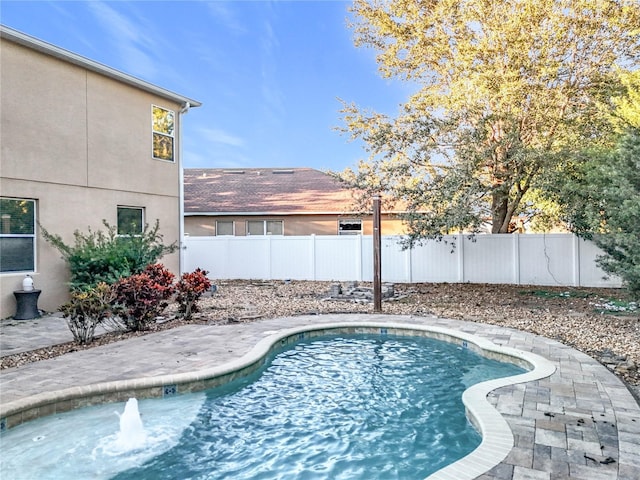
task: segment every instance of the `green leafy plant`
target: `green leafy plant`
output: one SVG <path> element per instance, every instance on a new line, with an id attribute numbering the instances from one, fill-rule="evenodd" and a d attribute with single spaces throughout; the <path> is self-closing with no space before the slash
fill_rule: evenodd
<path id="1" fill-rule="evenodd" d="M 115 314 L 115 308 L 112 304 L 115 299 L 115 295 L 112 287 L 103 282 L 94 287 L 83 291 L 73 292 L 69 301 L 61 306 L 60 309 L 76 342 L 80 344 L 87 344 L 92 342 L 95 334 L 96 327 Z"/>
<path id="2" fill-rule="evenodd" d="M 190 319 L 194 313 L 199 310 L 197 303 L 202 295 L 211 288 L 211 283 L 207 276 L 207 271 L 197 268 L 194 272 L 188 273 L 184 273 L 176 285 L 176 300 L 179 305 L 178 310 L 181 315 L 186 319 Z"/>
<path id="3" fill-rule="evenodd" d="M 159 232 L 159 220 L 151 229 L 147 224 L 140 235 L 132 236 L 118 236 L 116 227 L 109 224 L 103 220 L 106 231 L 94 231 L 89 228 L 87 234 L 79 231 L 74 232 L 75 241 L 73 245 L 67 245 L 59 235 L 49 233 L 46 229 L 40 226 L 44 238 L 52 245 L 61 252 L 64 260 L 69 264 L 71 276 L 70 285 L 72 291 L 80 291 L 92 288 L 101 282 L 114 285 L 121 278 L 140 273 L 147 265 L 155 263 L 166 254 L 173 253 L 177 248 L 176 244 L 164 245 L 162 241 L 162 236 Z"/>
<path id="4" fill-rule="evenodd" d="M 174 275 L 159 264 L 148 265 L 141 273 L 120 279 L 114 286 L 115 300 L 121 308 L 121 319 L 127 329 L 133 331 L 147 330 L 156 317 L 168 306 L 168 300 L 173 294 L 174 290 L 173 283 Z"/>

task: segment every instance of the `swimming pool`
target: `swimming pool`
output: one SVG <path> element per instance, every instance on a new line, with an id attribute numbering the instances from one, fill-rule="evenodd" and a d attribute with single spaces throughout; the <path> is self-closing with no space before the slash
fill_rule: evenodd
<path id="1" fill-rule="evenodd" d="M 466 418 L 461 394 L 470 386 L 490 379 L 520 374 L 525 370 L 515 365 L 485 358 L 463 346 L 427 338 L 386 335 L 350 335 L 304 340 L 274 355 L 263 369 L 247 377 L 206 392 L 168 400 L 149 400 L 141 402 L 140 409 L 149 440 L 139 451 L 119 452 L 113 447 L 118 418 L 103 405 L 35 421 L 3 435 L 3 460 L 2 474 L 12 478 L 76 478 L 80 474 L 93 478 L 138 479 L 181 479 L 186 478 L 231 479 L 279 478 L 422 479 L 473 451 L 481 443 L 481 437 Z M 92 425 L 81 435 L 78 426 Z M 35 461 L 34 451 L 47 452 Z M 73 439 L 58 433 L 73 431 Z M 180 412 L 174 419 L 170 412 Z"/>

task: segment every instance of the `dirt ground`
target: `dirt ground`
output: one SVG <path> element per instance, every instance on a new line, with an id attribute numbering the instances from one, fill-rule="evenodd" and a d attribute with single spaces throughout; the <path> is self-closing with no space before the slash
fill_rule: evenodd
<path id="1" fill-rule="evenodd" d="M 382 312 L 389 314 L 433 316 L 466 320 L 514 328 L 552 338 L 571 346 L 597 359 L 629 384 L 636 387 L 640 386 L 640 311 L 623 290 L 607 289 L 567 288 L 476 284 L 398 284 L 394 285 L 395 300 L 383 302 Z M 306 282 L 218 281 L 216 285 L 217 291 L 200 300 L 200 310 L 189 323 L 222 324 L 232 322 L 250 322 L 262 318 L 308 314 L 373 312 L 373 304 L 347 301 L 327 300 L 332 282 Z M 114 332 L 97 338 L 90 346 L 81 346 L 71 343 L 2 358 L 0 368 L 7 368 L 126 338 L 133 335 L 143 335 L 149 332 L 128 333 Z M 185 320 L 176 317 L 176 308 L 173 304 L 148 332 L 158 331 L 184 324 Z M 342 282 L 343 291 L 347 291 L 348 283 Z"/>

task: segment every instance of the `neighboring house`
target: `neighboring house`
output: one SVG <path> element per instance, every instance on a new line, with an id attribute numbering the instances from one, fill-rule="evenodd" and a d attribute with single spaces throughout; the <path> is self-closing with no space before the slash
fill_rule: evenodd
<path id="1" fill-rule="evenodd" d="M 372 235 L 372 215 L 362 216 L 354 212 L 352 192 L 331 175 L 311 168 L 249 168 L 245 169 L 184 169 L 184 197 L 185 233 L 196 236 L 293 235 L 352 235 L 357 234 Z M 404 233 L 402 221 L 394 217 L 391 212 L 383 212 L 381 233 L 387 235 Z"/>
<path id="2" fill-rule="evenodd" d="M 1 318 L 13 316 L 16 306 L 13 291 L 20 290 L 25 274 L 32 274 L 36 289 L 42 290 L 39 302 L 40 309 L 53 311 L 68 298 L 68 268 L 58 251 L 45 242 L 39 231 L 38 224 L 73 245 L 74 231 L 103 230 L 102 219 L 118 228 L 120 234 L 130 235 L 141 231 L 145 223 L 153 225 L 158 218 L 165 243 L 178 242 L 181 237 L 181 114 L 200 103 L 1 25 L 0 101 L 1 167 L 0 175 L 1 207 L 0 256 Z M 161 259 L 175 274 L 180 270 L 178 253 Z"/>

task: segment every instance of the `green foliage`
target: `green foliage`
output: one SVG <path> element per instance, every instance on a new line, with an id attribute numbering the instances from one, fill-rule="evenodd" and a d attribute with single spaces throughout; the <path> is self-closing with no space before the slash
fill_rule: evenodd
<path id="1" fill-rule="evenodd" d="M 193 313 L 198 311 L 198 307 L 197 302 L 203 294 L 211 288 L 211 283 L 207 277 L 207 271 L 197 268 L 194 272 L 188 273 L 184 273 L 176 285 L 176 300 L 179 305 L 178 311 L 182 314 L 185 319 L 190 319 Z"/>
<path id="2" fill-rule="evenodd" d="M 65 244 L 61 237 L 50 233 L 41 226 L 44 238 L 52 245 L 61 252 L 64 259 L 69 265 L 71 276 L 70 284 L 72 291 L 84 290 L 95 286 L 102 281 L 108 284 L 114 284 L 121 278 L 139 273 L 148 265 L 154 263 L 164 255 L 174 252 L 177 248 L 175 243 L 167 246 L 162 243 L 162 236 L 159 232 L 159 220 L 151 229 L 147 224 L 140 235 L 132 236 L 118 236 L 116 228 L 103 221 L 106 231 L 94 231 L 89 228 L 87 233 L 74 231 L 75 242 L 73 246 Z"/>
<path id="3" fill-rule="evenodd" d="M 612 122 L 617 128 L 623 132 L 628 128 L 633 128 L 640 129 L 640 70 L 636 70 L 632 72 L 620 72 L 621 83 L 624 88 L 624 94 L 615 97 L 611 100 L 615 106 L 614 118 Z"/>
<path id="4" fill-rule="evenodd" d="M 605 252 L 605 256 L 599 257 L 598 263 L 605 272 L 617 275 L 623 280 L 630 291 L 636 298 L 640 298 L 640 128 L 629 128 L 627 134 L 623 136 L 614 151 L 587 151 L 582 153 L 586 160 L 571 171 L 571 176 L 558 191 L 558 199 L 565 207 L 567 219 L 570 223 L 572 230 L 583 237 L 590 239 Z"/>
<path id="5" fill-rule="evenodd" d="M 115 300 L 121 307 L 121 317 L 126 328 L 132 331 L 147 330 L 157 316 L 159 316 L 168 305 L 168 299 L 174 294 L 173 280 L 175 276 L 160 264 L 153 264 L 147 266 L 142 272 L 119 280 L 114 286 Z"/>
<path id="6" fill-rule="evenodd" d="M 477 231 L 489 220 L 493 234 L 512 232 L 512 219 L 523 211 L 528 193 L 540 185 L 540 180 L 567 160 L 566 151 L 578 145 L 611 145 L 610 124 L 611 99 L 623 90 L 618 68 L 634 69 L 640 56 L 640 4 L 635 0 L 532 0 L 489 2 L 481 0 L 426 2 L 415 0 L 355 0 L 352 9 L 356 45 L 375 48 L 381 74 L 412 82 L 418 90 L 402 107 L 396 118 L 364 110 L 346 102 L 342 110 L 345 126 L 342 131 L 365 142 L 370 158 L 360 163 L 356 172 L 348 170 L 339 176 L 369 199 L 375 192 L 399 202 L 395 210 L 404 208 L 412 239 L 433 238 L 452 230 Z"/>
<path id="7" fill-rule="evenodd" d="M 67 324 L 76 342 L 80 344 L 86 344 L 91 343 L 94 337 L 96 327 L 114 314 L 115 308 L 111 303 L 116 299 L 112 287 L 103 282 L 99 282 L 95 287 L 82 291 L 72 292 L 71 299 L 60 307 L 60 311 L 67 320 Z"/>

